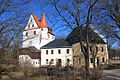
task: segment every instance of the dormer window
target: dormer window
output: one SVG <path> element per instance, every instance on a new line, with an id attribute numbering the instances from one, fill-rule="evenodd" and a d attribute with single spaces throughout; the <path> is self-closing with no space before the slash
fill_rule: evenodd
<path id="1" fill-rule="evenodd" d="M 34 35 L 36 35 L 36 31 L 34 31 Z"/>
<path id="2" fill-rule="evenodd" d="M 26 32 L 26 36 L 28 36 L 28 32 Z"/>

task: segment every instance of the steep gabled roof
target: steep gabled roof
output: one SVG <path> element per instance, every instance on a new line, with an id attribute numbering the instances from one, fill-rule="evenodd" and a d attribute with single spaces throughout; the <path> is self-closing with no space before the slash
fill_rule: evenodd
<path id="1" fill-rule="evenodd" d="M 46 18 L 45 13 L 42 17 L 41 23 L 41 27 L 48 28 L 48 23 L 46 22 Z"/>
<path id="2" fill-rule="evenodd" d="M 41 28 L 41 20 L 36 16 L 32 14 L 34 19 L 36 22 L 39 28 Z"/>
<path id="3" fill-rule="evenodd" d="M 41 58 L 40 51 L 36 48 L 34 46 L 30 46 L 32 47 L 24 48 L 19 49 L 19 55 L 27 55 L 32 59 L 40 59 Z"/>
<path id="4" fill-rule="evenodd" d="M 49 26 L 46 20 L 46 17 L 44 13 L 41 20 L 36 16 L 33 14 L 32 14 L 34 19 L 37 24 L 39 28 L 48 28 L 48 33 L 53 34 L 51 35 L 55 35 L 52 33 L 52 30 Z"/>
<path id="5" fill-rule="evenodd" d="M 64 40 L 66 39 L 55 39 L 55 40 L 40 48 L 42 49 L 55 48 L 71 48 L 72 46 L 66 41 Z"/>
<path id="6" fill-rule="evenodd" d="M 36 16 L 32 14 L 34 18 L 34 19 L 39 27 L 40 28 L 49 28 L 49 26 L 46 20 L 46 18 L 45 14 L 43 15 L 41 20 Z"/>
<path id="7" fill-rule="evenodd" d="M 88 36 L 89 42 L 94 43 L 106 44 L 106 42 L 98 35 L 100 34 L 98 34 L 91 28 L 89 28 L 88 31 Z M 77 27 L 67 36 L 66 40 L 71 44 L 78 43 L 80 40 L 79 36 L 78 38 L 79 32 L 79 28 Z M 82 31 L 82 41 L 85 41 L 85 35 L 86 31 L 85 33 L 85 28 L 83 28 Z"/>

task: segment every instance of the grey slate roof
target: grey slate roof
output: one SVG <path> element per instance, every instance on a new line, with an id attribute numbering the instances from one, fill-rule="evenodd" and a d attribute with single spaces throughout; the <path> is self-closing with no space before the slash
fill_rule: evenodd
<path id="1" fill-rule="evenodd" d="M 55 39 L 55 40 L 42 47 L 41 48 L 41 49 L 54 48 L 69 48 L 73 46 L 71 45 L 64 39 Z"/>
<path id="2" fill-rule="evenodd" d="M 89 42 L 94 43 L 106 44 L 104 40 L 96 33 L 90 28 L 88 30 L 88 36 Z M 67 41 L 71 44 L 74 44 L 79 42 L 80 40 L 79 36 L 78 38 L 79 32 L 79 28 L 77 27 L 67 36 L 66 41 Z M 85 41 L 85 28 L 83 28 L 82 33 L 82 41 Z"/>
<path id="3" fill-rule="evenodd" d="M 33 46 L 29 47 L 19 49 L 19 55 L 27 55 L 33 59 L 40 59 L 41 57 L 40 51 L 35 47 Z"/>
<path id="4" fill-rule="evenodd" d="M 39 50 L 35 47 L 34 46 L 31 46 L 27 48 L 32 52 L 40 52 L 40 50 Z"/>

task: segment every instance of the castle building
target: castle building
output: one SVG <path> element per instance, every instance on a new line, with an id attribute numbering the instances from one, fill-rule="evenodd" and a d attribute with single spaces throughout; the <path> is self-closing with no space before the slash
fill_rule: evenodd
<path id="1" fill-rule="evenodd" d="M 41 47 L 54 40 L 55 38 L 54 34 L 52 33 L 52 29 L 51 29 L 46 21 L 46 17 L 45 14 L 43 15 L 41 20 L 36 16 L 32 14 L 30 17 L 28 22 L 23 32 L 23 42 L 22 46 L 23 48 L 33 46 L 35 46 L 39 51 Z"/>
<path id="2" fill-rule="evenodd" d="M 41 20 L 36 16 L 32 14 L 29 19 L 27 24 L 23 32 L 23 40 L 22 47 L 19 51 L 19 63 L 23 65 L 27 65 L 28 67 L 28 65 L 34 67 L 39 67 L 41 62 L 41 55 L 40 48 L 45 45 L 54 40 L 55 39 L 55 35 L 52 33 L 52 29 L 51 29 L 46 21 L 46 17 L 45 14 L 43 15 Z"/>

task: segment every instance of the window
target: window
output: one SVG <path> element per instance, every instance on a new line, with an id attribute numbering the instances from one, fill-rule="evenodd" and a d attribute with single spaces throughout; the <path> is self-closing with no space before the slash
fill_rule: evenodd
<path id="1" fill-rule="evenodd" d="M 98 47 L 96 45 L 96 52 L 98 52 Z"/>
<path id="2" fill-rule="evenodd" d="M 32 23 L 32 18 L 31 21 Z"/>
<path id="3" fill-rule="evenodd" d="M 37 62 L 36 63 L 37 65 Z"/>
<path id="4" fill-rule="evenodd" d="M 53 50 L 51 50 L 51 54 L 53 54 Z"/>
<path id="5" fill-rule="evenodd" d="M 51 64 L 54 64 L 54 59 L 51 59 Z"/>
<path id="6" fill-rule="evenodd" d="M 46 59 L 46 64 L 48 64 L 48 59 Z"/>
<path id="7" fill-rule="evenodd" d="M 105 62 L 104 57 L 102 58 L 102 62 Z"/>
<path id="8" fill-rule="evenodd" d="M 28 36 L 28 32 L 26 32 L 26 36 Z"/>
<path id="9" fill-rule="evenodd" d="M 61 50 L 59 48 L 58 53 L 61 54 Z"/>
<path id="10" fill-rule="evenodd" d="M 69 54 L 69 49 L 67 49 L 67 54 Z"/>
<path id="11" fill-rule="evenodd" d="M 100 63 L 100 60 L 98 56 L 97 58 L 97 65 L 101 64 Z"/>
<path id="12" fill-rule="evenodd" d="M 46 50 L 46 54 L 48 54 L 48 50 Z"/>
<path id="13" fill-rule="evenodd" d="M 34 35 L 36 35 L 36 31 L 34 31 Z"/>
<path id="14" fill-rule="evenodd" d="M 104 50 L 104 48 L 102 46 L 101 49 L 102 53 Z"/>
<path id="15" fill-rule="evenodd" d="M 34 27 L 34 24 L 32 24 L 32 27 Z"/>
<path id="16" fill-rule="evenodd" d="M 81 63 L 81 59 L 79 58 L 78 60 L 78 64 L 80 64 Z"/>
<path id="17" fill-rule="evenodd" d="M 90 59 L 91 63 L 93 63 L 93 58 Z"/>
<path id="18" fill-rule="evenodd" d="M 67 65 L 69 65 L 70 61 L 70 59 L 67 59 Z"/>
<path id="19" fill-rule="evenodd" d="M 30 28 L 30 24 L 29 23 L 28 28 Z"/>

